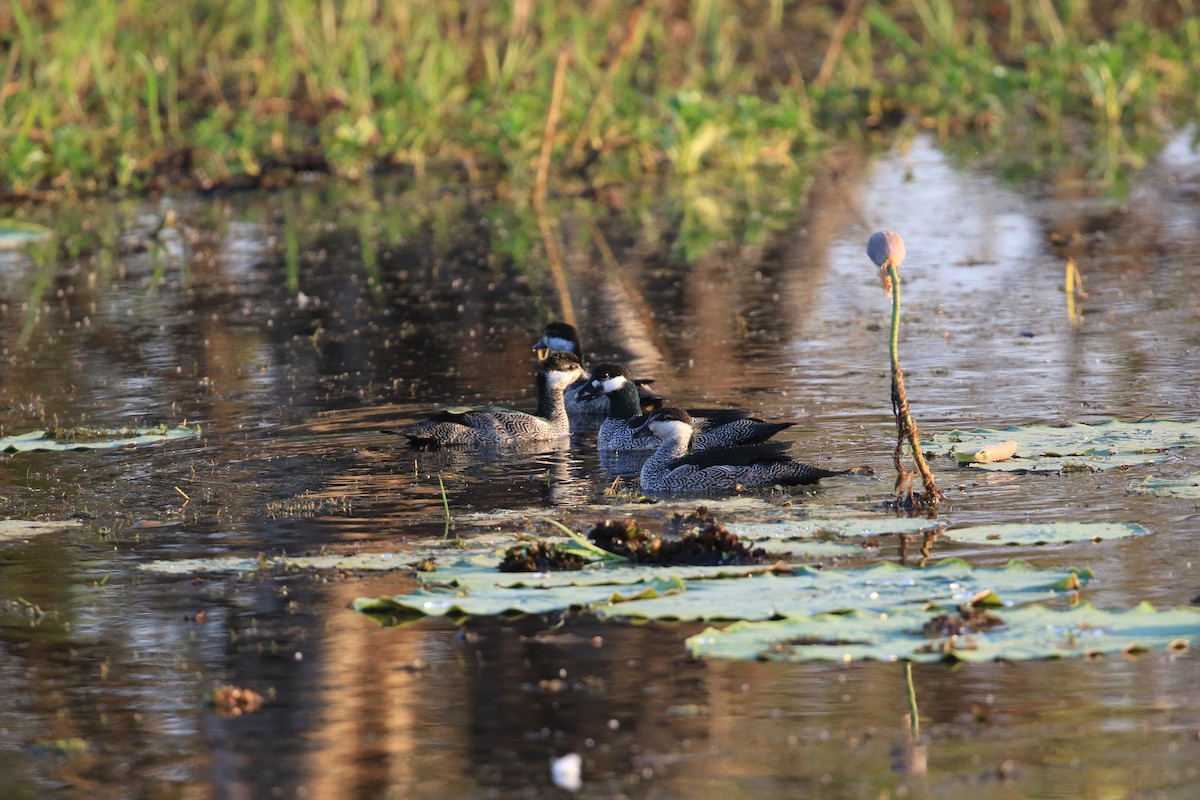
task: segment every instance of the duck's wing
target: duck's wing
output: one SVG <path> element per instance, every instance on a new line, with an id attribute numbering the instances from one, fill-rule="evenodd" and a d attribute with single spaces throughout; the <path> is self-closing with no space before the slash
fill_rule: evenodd
<path id="1" fill-rule="evenodd" d="M 786 462 L 791 460 L 786 451 L 790 445 L 784 442 L 766 442 L 757 444 L 709 448 L 692 452 L 673 460 L 668 466 L 672 469 L 687 465 L 701 469 L 717 466 L 744 467 L 762 463 Z"/>
<path id="2" fill-rule="evenodd" d="M 752 416 L 741 419 L 737 419 L 718 425 L 711 425 L 697 431 L 694 445 L 698 450 L 724 446 L 747 445 L 765 441 L 795 423 L 789 422 L 768 422 Z"/>
<path id="3" fill-rule="evenodd" d="M 751 417 L 751 411 L 739 409 L 705 408 L 689 408 L 685 409 L 692 418 L 695 429 L 699 432 L 734 421 Z"/>

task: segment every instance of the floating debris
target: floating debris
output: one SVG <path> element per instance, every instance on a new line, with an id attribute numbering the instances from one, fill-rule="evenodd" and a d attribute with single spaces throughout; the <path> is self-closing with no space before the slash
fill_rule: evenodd
<path id="1" fill-rule="evenodd" d="M 209 699 L 210 704 L 219 715 L 233 717 L 259 710 L 263 703 L 262 695 L 253 690 L 227 685 L 221 685 L 214 689 Z"/>
<path id="2" fill-rule="evenodd" d="M 604 520 L 589 532 L 588 538 L 599 547 L 625 557 L 633 564 L 711 566 L 741 565 L 771 563 L 787 556 L 783 554 L 769 554 L 765 550 L 748 545 L 719 522 L 699 515 L 705 512 L 700 508 L 696 517 L 705 524 L 700 530 L 686 532 L 677 538 L 654 537 L 646 533 L 630 517 L 622 521 Z"/>
<path id="3" fill-rule="evenodd" d="M 498 567 L 501 572 L 539 572 L 580 570 L 588 563 L 588 559 L 577 552 L 572 551 L 559 544 L 541 541 L 516 545 L 507 549 Z"/>

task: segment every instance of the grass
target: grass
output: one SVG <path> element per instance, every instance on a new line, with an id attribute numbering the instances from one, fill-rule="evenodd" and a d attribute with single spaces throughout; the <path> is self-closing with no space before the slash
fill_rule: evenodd
<path id="1" fill-rule="evenodd" d="M 631 6 L 599 0 L 576 4 L 345 0 L 201 0 L 164 13 L 151 1 L 18 0 L 0 7 L 0 140 L 0 192 L 12 197 L 192 186 L 272 185 L 306 169 L 356 178 L 379 168 L 457 170 L 472 178 L 493 177 L 519 195 L 532 191 L 546 130 L 552 130 L 550 189 L 559 192 L 662 173 L 788 171 L 799 157 L 829 142 L 896 128 L 926 127 L 964 148 L 984 149 L 1013 174 L 1079 167 L 1094 179 L 1114 185 L 1153 154 L 1170 128 L 1193 117 L 1200 74 L 1200 22 L 1189 0 L 1124 4 L 1014 0 L 987 6 L 942 0 L 849 2 L 846 14 L 824 4 L 751 3 L 716 0 Z M 558 56 L 566 58 L 556 126 L 546 126 Z"/>

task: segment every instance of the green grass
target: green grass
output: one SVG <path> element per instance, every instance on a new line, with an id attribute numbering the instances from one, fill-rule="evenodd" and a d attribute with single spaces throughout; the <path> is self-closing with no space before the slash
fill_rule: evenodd
<path id="1" fill-rule="evenodd" d="M 580 4 L 346 0 L 206 0 L 174 6 L 168 15 L 152 0 L 20 0 L 0 6 L 0 161 L 0 192 L 10 196 L 150 189 L 174 184 L 204 186 L 269 183 L 306 168 L 356 177 L 378 167 L 399 166 L 417 172 L 450 169 L 496 179 L 522 194 L 532 185 L 558 52 L 571 52 L 553 154 L 552 190 L 570 191 L 585 182 L 603 184 L 669 171 L 682 175 L 793 169 L 798 159 L 832 141 L 920 127 L 936 130 L 949 145 L 986 151 L 1014 174 L 1074 168 L 1111 185 L 1146 162 L 1171 129 L 1194 116 L 1200 69 L 1200 23 L 1190 2 L 1095 4 L 1074 0 L 1011 0 L 986 6 L 948 0 L 867 0 L 836 36 L 840 11 L 822 4 L 713 0 L 637 6 L 598 0 Z M 827 76 L 816 82 L 827 52 L 838 54 Z"/>

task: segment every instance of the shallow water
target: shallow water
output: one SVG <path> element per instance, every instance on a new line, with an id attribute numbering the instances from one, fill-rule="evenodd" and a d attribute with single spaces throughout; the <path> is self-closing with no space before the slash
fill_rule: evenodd
<path id="1" fill-rule="evenodd" d="M 522 528 L 522 512 L 553 508 L 582 528 L 615 501 L 588 441 L 529 453 L 415 453 L 384 432 L 436 405 L 491 401 L 533 407 L 531 345 L 544 323 L 562 312 L 537 239 L 507 205 L 456 187 L 413 187 L 394 179 L 347 191 L 325 188 L 53 210 L 67 257 L 39 268 L 28 254 L 0 254 L 0 421 L 6 434 L 57 424 L 200 423 L 203 436 L 148 449 L 0 455 L 4 516 L 81 519 L 79 528 L 0 545 L 0 759 L 6 797 L 561 797 L 550 781 L 549 759 L 571 752 L 583 755 L 583 797 L 1191 797 L 1200 774 L 1200 664 L 1194 652 L 1102 660 L 914 667 L 924 751 L 908 742 L 903 674 L 896 664 L 790 665 L 689 660 L 681 644 L 695 626 L 528 619 L 382 628 L 346 608 L 355 597 L 399 593 L 412 584 L 404 574 L 158 577 L 138 569 L 148 561 L 203 556 L 396 550 L 443 536 L 442 477 L 456 536 Z M 1067 178 L 1045 188 L 1006 188 L 983 171 L 957 170 L 920 138 L 908 150 L 873 159 L 842 153 L 815 170 L 784 231 L 748 245 L 734 233 L 704 251 L 684 244 L 676 207 L 566 206 L 558 218 L 567 286 L 592 361 L 618 356 L 688 405 L 735 405 L 800 423 L 784 435 L 807 460 L 829 465 L 871 464 L 880 478 L 831 481 L 794 502 L 875 510 L 888 497 L 892 437 L 886 347 L 889 305 L 864 250 L 869 233 L 884 226 L 904 233 L 902 357 L 914 413 L 925 431 L 1038 422 L 1200 416 L 1200 230 L 1194 222 L 1200 163 L 1182 144 L 1167 150 L 1125 201 L 1101 201 Z M 1167 462 L 1121 472 L 1046 476 L 975 473 L 934 461 L 955 524 L 1060 519 L 1135 521 L 1153 530 L 1149 538 L 1060 547 L 953 550 L 986 565 L 1018 556 L 1042 565 L 1090 565 L 1098 575 L 1084 596 L 1102 606 L 1186 604 L 1200 593 L 1200 510 L 1193 501 L 1133 496 L 1125 488 L 1146 476 L 1195 473 L 1200 454 L 1186 449 Z M 238 717 L 220 716 L 205 700 L 219 683 L 262 692 L 263 708 Z M 1081 325 L 1069 324 L 1063 288 L 1065 256 L 1075 256 L 1086 288 Z M 181 222 L 144 248 L 167 205 Z M 644 507 L 651 525 L 666 513 Z"/>

